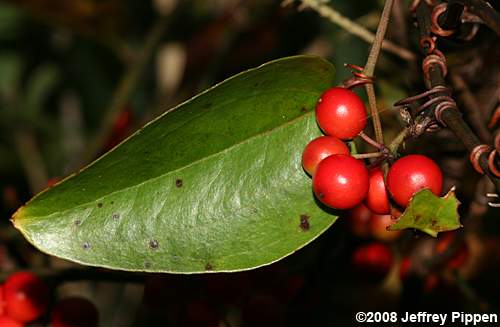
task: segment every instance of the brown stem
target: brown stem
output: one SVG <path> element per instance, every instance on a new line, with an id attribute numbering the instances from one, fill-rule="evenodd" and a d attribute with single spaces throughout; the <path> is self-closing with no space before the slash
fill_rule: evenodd
<path id="1" fill-rule="evenodd" d="M 374 41 L 370 50 L 367 61 L 364 68 L 363 74 L 369 76 L 373 76 L 380 52 L 389 22 L 394 0 L 387 0 L 384 5 L 383 11 L 378 26 Z M 365 85 L 366 92 L 368 97 L 369 105 L 376 141 L 381 144 L 384 144 L 383 131 L 378 112 L 375 92 L 373 84 L 370 83 Z"/>
<path id="2" fill-rule="evenodd" d="M 300 0 L 304 6 L 312 8 L 322 16 L 328 19 L 333 23 L 339 26 L 349 33 L 369 43 L 373 43 L 375 39 L 375 35 L 363 26 L 360 25 L 341 14 L 326 4 L 319 0 Z M 412 61 L 416 60 L 415 54 L 407 49 L 396 44 L 388 40 L 384 40 L 382 44 L 382 49 L 392 53 L 407 61 Z M 285 4 L 289 1 L 285 1 L 283 3 Z"/>
<path id="3" fill-rule="evenodd" d="M 408 128 L 404 128 L 392 141 L 389 145 L 388 148 L 391 153 L 395 155 L 400 146 L 404 141 L 408 135 L 410 131 L 410 129 Z"/>
<path id="4" fill-rule="evenodd" d="M 384 145 L 380 143 L 379 143 L 371 138 L 366 134 L 362 131 L 357 135 L 359 136 L 365 141 L 369 144 L 380 150 L 382 150 L 384 147 Z"/>
<path id="5" fill-rule="evenodd" d="M 377 158 L 382 156 L 383 154 L 380 152 L 372 152 L 372 153 L 354 154 L 352 156 L 357 159 L 362 159 Z"/>
<path id="6" fill-rule="evenodd" d="M 473 14 L 481 18 L 489 28 L 490 28 L 500 37 L 500 15 L 488 2 L 481 0 L 457 0 L 455 1 L 461 3 L 467 7 L 468 11 Z"/>
<path id="7" fill-rule="evenodd" d="M 441 113 L 441 119 L 454 134 L 461 140 L 465 147 L 470 153 L 476 146 L 481 145 L 480 140 L 463 119 L 459 110 L 447 109 Z M 416 12 L 420 37 L 426 37 L 430 36 L 430 29 L 431 23 L 430 18 L 431 12 L 430 8 L 426 2 L 422 1 L 417 8 Z M 446 86 L 444 79 L 443 72 L 438 64 L 430 64 L 428 84 L 430 88 L 437 86 Z M 497 192 L 500 192 L 500 180 L 490 173 L 488 163 L 488 153 L 484 153 L 479 159 L 479 164 L 495 185 Z M 435 109 L 439 102 L 437 102 L 429 107 L 428 115 L 433 116 Z M 427 54 L 427 48 L 423 48 L 422 51 Z M 443 94 L 437 93 L 433 97 L 441 96 Z"/>
<path id="8" fill-rule="evenodd" d="M 458 96 L 464 105 L 464 109 L 467 111 L 467 115 L 472 125 L 480 138 L 483 142 L 487 142 L 491 141 L 491 136 L 485 125 L 485 119 L 482 115 L 481 109 L 479 110 L 480 106 L 474 96 L 469 89 L 463 78 L 457 73 L 452 71 L 450 74 L 450 80 L 455 90 L 458 91 Z"/>

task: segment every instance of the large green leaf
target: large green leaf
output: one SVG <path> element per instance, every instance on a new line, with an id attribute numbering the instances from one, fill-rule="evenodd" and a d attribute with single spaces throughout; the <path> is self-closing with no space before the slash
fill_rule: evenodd
<path id="1" fill-rule="evenodd" d="M 331 64 L 317 57 L 299 56 L 277 60 L 240 74 L 221 83 L 163 115 L 140 130 L 127 140 L 80 172 L 34 198 L 13 216 L 14 224 L 32 244 L 46 253 L 89 265 L 137 271 L 192 273 L 211 271 L 234 271 L 248 269 L 271 263 L 292 253 L 317 237 L 335 221 L 336 217 L 322 210 L 315 202 L 311 189 L 311 181 L 301 167 L 301 152 L 308 141 L 320 134 L 314 118 L 313 109 L 320 93 L 332 84 L 334 71 Z"/>

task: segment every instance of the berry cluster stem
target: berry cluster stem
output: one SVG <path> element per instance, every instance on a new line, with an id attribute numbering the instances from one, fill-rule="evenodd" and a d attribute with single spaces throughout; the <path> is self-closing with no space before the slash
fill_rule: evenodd
<path id="1" fill-rule="evenodd" d="M 375 68 L 385 36 L 390 18 L 391 13 L 394 2 L 394 0 L 386 0 L 384 6 L 383 11 L 378 26 L 374 41 L 370 50 L 366 64 L 362 73 L 368 76 L 372 76 L 374 72 Z M 378 112 L 375 91 L 373 85 L 369 83 L 365 85 L 366 92 L 368 97 L 370 112 L 372 119 L 375 136 L 376 141 L 381 144 L 384 142 L 382 126 L 380 120 Z"/>

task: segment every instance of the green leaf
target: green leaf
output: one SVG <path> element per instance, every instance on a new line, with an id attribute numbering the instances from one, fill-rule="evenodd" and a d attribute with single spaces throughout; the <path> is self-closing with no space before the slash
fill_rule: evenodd
<path id="1" fill-rule="evenodd" d="M 313 240 L 334 223 L 337 217 L 321 209 L 316 203 L 311 190 L 311 180 L 301 168 L 301 153 L 306 144 L 320 133 L 315 121 L 313 109 L 320 94 L 333 83 L 334 67 L 324 59 L 308 56 L 297 56 L 274 61 L 232 77 L 170 111 L 147 125 L 124 142 L 80 172 L 34 198 L 14 215 L 13 223 L 35 247 L 49 254 L 84 264 L 133 271 L 192 273 L 211 271 L 235 271 L 249 269 L 272 263 L 292 253 Z"/>
<path id="2" fill-rule="evenodd" d="M 454 189 L 452 189 L 443 197 L 439 197 L 435 195 L 428 189 L 423 189 L 414 195 L 409 205 L 395 224 L 389 226 L 389 230 L 401 230 L 411 228 L 420 230 L 434 237 L 440 232 L 455 230 L 462 227 L 457 209 L 460 203 L 455 196 Z"/>

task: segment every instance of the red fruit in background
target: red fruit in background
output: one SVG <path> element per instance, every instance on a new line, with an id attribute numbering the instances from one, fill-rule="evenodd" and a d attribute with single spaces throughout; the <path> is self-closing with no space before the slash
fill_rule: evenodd
<path id="1" fill-rule="evenodd" d="M 98 325 L 99 315 L 97 310 L 93 303 L 86 299 L 81 297 L 69 297 L 64 299 L 63 299 L 57 303 L 52 312 L 51 317 L 52 327 L 97 327 Z"/>
<path id="2" fill-rule="evenodd" d="M 469 250 L 466 243 L 463 242 L 458 245 L 458 249 L 456 249 L 452 256 L 446 261 L 446 267 L 450 269 L 457 269 L 463 266 L 467 261 L 469 257 Z M 436 254 L 443 254 L 451 246 L 455 236 L 455 232 L 444 233 L 440 234 L 436 248 Z"/>
<path id="3" fill-rule="evenodd" d="M 386 215 L 372 214 L 370 221 L 370 232 L 374 238 L 380 241 L 384 241 L 388 242 L 397 239 L 400 235 L 402 231 L 388 231 L 387 228 L 390 225 L 394 223 L 394 221 L 390 215 Z"/>
<path id="4" fill-rule="evenodd" d="M 130 135 L 132 124 L 133 126 L 134 117 L 133 113 L 129 108 L 125 108 L 119 115 L 114 122 L 110 135 L 105 143 L 104 150 L 108 150 L 114 147 Z"/>
<path id="5" fill-rule="evenodd" d="M 393 263 L 393 257 L 389 248 L 384 243 L 370 243 L 370 244 L 359 246 L 354 252 L 352 256 L 352 263 L 354 268 L 370 279 L 379 279 L 385 277 L 390 270 Z"/>
<path id="6" fill-rule="evenodd" d="M 25 326 L 21 323 L 7 316 L 0 316 L 0 327 L 23 327 Z"/>
<path id="7" fill-rule="evenodd" d="M 302 157 L 302 165 L 304 169 L 309 175 L 313 176 L 320 161 L 331 155 L 336 154 L 340 154 L 349 155 L 350 153 L 348 147 L 339 139 L 335 137 L 327 136 L 322 136 L 315 139 L 308 143 L 303 152 Z"/>
<path id="8" fill-rule="evenodd" d="M 390 206 L 383 173 L 380 168 L 376 168 L 369 171 L 369 189 L 364 204 L 373 212 L 379 214 L 390 214 Z"/>
<path id="9" fill-rule="evenodd" d="M 3 284 L 0 284 L 0 316 L 2 316 L 6 314 L 6 304 L 4 296 L 4 288 Z"/>
<path id="10" fill-rule="evenodd" d="M 370 221 L 372 213 L 364 204 L 360 204 L 349 211 L 347 218 L 350 230 L 351 230 L 352 234 L 358 237 L 365 238 L 370 236 Z"/>
<path id="11" fill-rule="evenodd" d="M 369 181 L 367 168 L 362 162 L 350 156 L 344 155 L 332 155 L 321 161 L 313 178 L 313 190 L 318 199 L 324 204 L 332 208 L 339 209 L 347 209 L 352 208 L 361 203 L 365 197 L 368 190 Z"/>
<path id="12" fill-rule="evenodd" d="M 52 187 L 56 184 L 62 179 L 58 177 L 52 177 L 54 178 L 50 178 L 47 182 L 47 186 L 48 188 Z"/>
<path id="13" fill-rule="evenodd" d="M 41 316 L 46 309 L 48 302 L 48 289 L 45 283 L 37 276 L 29 272 L 18 272 L 9 276 L 5 282 L 4 287 L 4 297 L 6 304 L 6 311 L 7 315 L 21 322 L 29 322 L 35 320 Z"/>
<path id="14" fill-rule="evenodd" d="M 318 102 L 316 109 L 316 117 L 318 124 L 325 134 L 336 137 L 343 140 L 351 139 L 358 135 L 365 127 L 367 115 L 365 106 L 357 94 L 350 90 L 340 87 L 332 87 L 323 93 Z"/>
<path id="15" fill-rule="evenodd" d="M 407 206 L 412 196 L 419 191 L 426 188 L 430 190 L 439 197 L 442 189 L 442 174 L 440 169 L 436 163 L 428 157 L 421 155 L 408 155 L 396 161 L 389 170 L 387 177 L 387 187 L 393 199 L 397 203 L 403 207 Z"/>
<path id="16" fill-rule="evenodd" d="M 410 257 L 403 257 L 400 263 L 399 272 L 399 276 L 402 281 L 406 281 L 410 274 L 410 270 L 412 263 Z"/>

